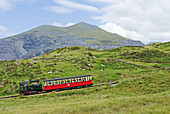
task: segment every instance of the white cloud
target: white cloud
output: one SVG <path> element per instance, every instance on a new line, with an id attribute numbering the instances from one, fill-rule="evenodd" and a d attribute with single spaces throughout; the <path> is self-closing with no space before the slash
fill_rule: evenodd
<path id="1" fill-rule="evenodd" d="M 67 7 L 74 9 L 76 9 L 89 12 L 97 12 L 100 10 L 98 8 L 91 6 L 83 4 L 73 2 L 66 0 L 54 0 L 55 3 L 56 1 L 56 3 L 64 6 Z"/>
<path id="2" fill-rule="evenodd" d="M 57 14 L 61 14 L 70 13 L 73 11 L 70 9 L 65 7 L 53 6 L 48 6 L 50 7 L 46 7 L 42 9 L 53 12 Z"/>
<path id="3" fill-rule="evenodd" d="M 6 32 L 6 30 L 7 30 L 5 26 L 0 26 L 0 33 Z"/>
<path id="4" fill-rule="evenodd" d="M 53 22 L 53 26 L 61 27 L 63 25 L 61 23 Z"/>
<path id="5" fill-rule="evenodd" d="M 3 38 L 7 37 L 18 34 L 20 33 L 12 33 L 8 32 L 6 27 L 5 26 L 1 26 L 0 24 L 0 39 Z"/>
<path id="6" fill-rule="evenodd" d="M 53 22 L 52 26 L 53 24 L 53 26 L 62 27 L 66 27 L 74 25 L 76 23 L 70 22 L 65 25 L 61 24 L 63 23 Z"/>
<path id="7" fill-rule="evenodd" d="M 118 30 L 116 32 L 121 33 L 127 37 L 140 40 L 146 43 L 147 42 L 156 40 L 163 41 L 170 41 L 170 16 L 169 11 L 170 13 L 170 6 L 169 8 L 170 1 L 168 0 L 159 1 L 151 0 L 144 1 L 140 0 L 115 0 L 115 3 L 110 3 L 112 4 L 106 6 L 101 9 L 103 11 L 103 15 L 94 17 L 94 19 L 98 19 L 103 23 L 104 23 L 101 27 L 106 30 L 106 29 L 110 31 L 111 32 L 115 33 L 115 29 Z M 87 0 L 90 1 L 99 1 L 104 2 L 103 0 Z M 113 27 L 108 27 L 108 26 L 112 26 Z"/>
<path id="8" fill-rule="evenodd" d="M 0 0 L 0 10 L 5 11 L 11 10 L 15 8 L 16 7 L 16 3 L 19 2 L 23 1 L 21 2 L 25 1 L 23 2 L 34 2 L 37 0 Z"/>
<path id="9" fill-rule="evenodd" d="M 12 2 L 9 0 L 0 0 L 0 10 L 6 11 L 9 10 L 13 9 L 14 6 L 14 2 Z"/>
<path id="10" fill-rule="evenodd" d="M 1 26 L 0 24 L 0 38 L 3 37 L 3 38 L 9 35 L 11 34 L 7 33 L 7 28 L 5 26 Z"/>
<path id="11" fill-rule="evenodd" d="M 116 33 L 122 36 L 133 39 L 134 40 L 138 40 L 143 39 L 144 42 L 147 42 L 147 38 L 146 40 L 143 35 L 138 33 L 134 31 L 132 31 L 125 29 L 120 26 L 113 23 L 107 23 L 105 24 L 99 26 L 99 27 L 109 32 Z"/>
<path id="12" fill-rule="evenodd" d="M 107 23 L 103 25 L 98 26 L 101 28 L 109 32 L 113 32 L 123 36 L 126 36 L 127 37 L 125 30 L 121 27 L 113 23 Z"/>
<path id="13" fill-rule="evenodd" d="M 69 22 L 69 23 L 64 26 L 66 27 L 71 26 L 75 24 L 76 23 Z"/>
<path id="14" fill-rule="evenodd" d="M 96 2 L 109 3 L 115 3 L 119 0 L 87 0 L 85 1 L 92 2 Z"/>

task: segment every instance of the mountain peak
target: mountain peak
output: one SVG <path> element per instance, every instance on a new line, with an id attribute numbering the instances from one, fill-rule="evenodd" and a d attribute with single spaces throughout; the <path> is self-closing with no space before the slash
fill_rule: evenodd
<path id="1" fill-rule="evenodd" d="M 76 28 L 83 29 L 100 29 L 100 28 L 94 25 L 89 24 L 85 22 L 81 22 L 79 23 L 78 23 L 70 27 Z"/>
<path id="2" fill-rule="evenodd" d="M 76 25 L 91 25 L 87 23 L 82 21 L 83 22 L 80 22 Z"/>

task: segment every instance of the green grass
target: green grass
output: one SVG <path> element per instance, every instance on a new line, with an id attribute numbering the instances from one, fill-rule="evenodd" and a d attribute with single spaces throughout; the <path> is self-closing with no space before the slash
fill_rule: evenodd
<path id="1" fill-rule="evenodd" d="M 15 94 L 19 93 L 18 82 L 27 80 L 42 79 L 49 79 L 73 76 L 91 74 L 94 79 L 93 84 L 108 83 L 107 86 L 103 87 L 87 88 L 79 90 L 73 90 L 57 93 L 53 93 L 45 95 L 15 98 L 16 99 L 0 100 L 0 113 L 22 113 L 24 110 L 28 113 L 169 113 L 169 105 L 170 77 L 169 51 L 169 42 L 166 43 L 160 43 L 142 47 L 124 47 L 113 49 L 100 50 L 82 47 L 67 47 L 54 50 L 38 57 L 20 60 L 0 61 L 0 95 L 2 96 Z M 120 82 L 117 86 L 113 87 L 107 82 Z M 52 71 L 52 74 L 47 72 Z"/>
<path id="2" fill-rule="evenodd" d="M 105 86 L 107 87 L 89 88 L 78 90 L 74 90 L 66 91 L 59 93 L 53 93 L 44 95 L 24 97 L 17 98 L 13 99 L 3 100 L 0 101 L 0 111 L 2 114 L 5 113 L 24 113 L 36 113 L 57 113 L 61 114 L 66 113 L 168 113 L 169 111 L 169 103 L 170 99 L 169 92 L 165 92 L 156 94 L 138 95 L 134 95 L 129 92 L 124 92 L 123 90 L 119 90 L 119 92 L 115 87 Z"/>

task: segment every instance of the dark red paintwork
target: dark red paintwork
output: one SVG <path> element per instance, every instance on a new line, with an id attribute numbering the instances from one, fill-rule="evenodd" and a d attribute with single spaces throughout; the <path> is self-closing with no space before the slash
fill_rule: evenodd
<path id="1" fill-rule="evenodd" d="M 88 81 L 77 82 L 62 84 L 58 84 L 54 85 L 44 86 L 44 90 L 51 90 L 65 88 L 74 87 L 88 85 L 92 85 L 92 80 L 90 80 Z"/>

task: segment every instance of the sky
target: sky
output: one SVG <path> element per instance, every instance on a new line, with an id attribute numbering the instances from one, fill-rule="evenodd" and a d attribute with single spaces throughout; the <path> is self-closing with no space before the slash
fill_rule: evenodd
<path id="1" fill-rule="evenodd" d="M 110 32 L 119 34 L 120 35 L 135 40 L 139 40 L 144 43 L 155 42 L 163 42 L 170 41 L 170 10 L 169 3 L 170 5 L 170 0 L 0 0 L 0 38 L 4 38 L 13 35 L 18 34 L 42 25 L 51 25 L 64 27 L 72 25 L 83 21 L 90 24 L 98 26 L 103 29 Z"/>

